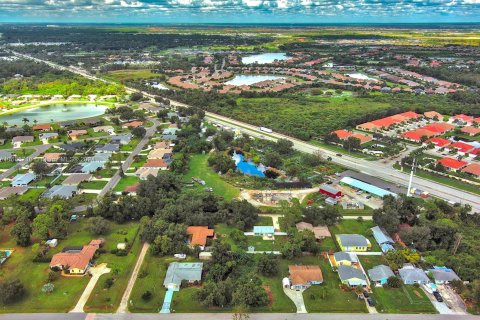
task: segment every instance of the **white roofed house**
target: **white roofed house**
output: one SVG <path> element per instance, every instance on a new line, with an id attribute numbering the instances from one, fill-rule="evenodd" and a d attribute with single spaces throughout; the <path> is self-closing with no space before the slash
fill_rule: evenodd
<path id="1" fill-rule="evenodd" d="M 455 280 L 460 280 L 459 276 L 451 269 L 446 267 L 442 267 L 434 266 L 433 268 L 428 270 L 428 271 L 432 276 L 436 284 L 447 284 Z"/>
<path id="2" fill-rule="evenodd" d="M 11 186 L 14 187 L 22 186 L 26 186 L 32 182 L 36 179 L 36 175 L 33 173 L 27 172 L 29 173 L 21 174 L 17 174 L 13 179 L 11 183 Z"/>
<path id="3" fill-rule="evenodd" d="M 49 143 L 49 139 L 55 139 L 59 137 L 58 133 L 54 132 L 49 132 L 47 133 L 43 133 L 39 134 L 39 138 L 42 142 L 43 144 L 47 144 Z"/>
<path id="4" fill-rule="evenodd" d="M 428 277 L 425 272 L 421 269 L 417 268 L 410 264 L 404 264 L 403 268 L 402 268 L 398 270 L 403 282 L 407 285 L 414 284 L 426 284 L 430 281 Z"/>
<path id="5" fill-rule="evenodd" d="M 23 143 L 27 143 L 35 141 L 34 140 L 34 136 L 16 136 L 12 138 L 13 149 L 14 148 L 19 148 L 21 147 Z"/>

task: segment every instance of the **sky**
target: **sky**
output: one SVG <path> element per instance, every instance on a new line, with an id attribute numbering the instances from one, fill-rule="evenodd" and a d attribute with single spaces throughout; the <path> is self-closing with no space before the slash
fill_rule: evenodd
<path id="1" fill-rule="evenodd" d="M 0 22 L 88 23 L 296 23 L 442 23 L 455 23 L 480 22 L 480 0 L 286 0 L 0 0 Z"/>

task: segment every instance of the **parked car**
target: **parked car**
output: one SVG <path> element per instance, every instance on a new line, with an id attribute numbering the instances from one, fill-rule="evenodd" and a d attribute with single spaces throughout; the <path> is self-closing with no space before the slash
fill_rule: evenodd
<path id="1" fill-rule="evenodd" d="M 367 297 L 368 299 L 369 295 L 368 291 L 364 291 L 363 294 L 366 299 Z"/>
<path id="2" fill-rule="evenodd" d="M 434 296 L 438 302 L 442 302 L 444 301 L 442 296 L 441 295 L 438 291 L 437 291 L 433 292 L 433 294 Z"/>
<path id="3" fill-rule="evenodd" d="M 336 156 L 341 157 L 342 157 L 342 154 L 338 153 L 337 152 Z"/>
<path id="4" fill-rule="evenodd" d="M 375 304 L 372 298 L 367 298 L 367 302 L 370 307 L 376 306 L 375 305 Z"/>

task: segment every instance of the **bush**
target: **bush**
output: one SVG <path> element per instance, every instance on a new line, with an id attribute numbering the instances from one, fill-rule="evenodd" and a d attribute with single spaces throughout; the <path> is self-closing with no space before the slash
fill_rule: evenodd
<path id="1" fill-rule="evenodd" d="M 0 283 L 0 304 L 10 304 L 18 301 L 23 297 L 25 293 L 25 289 L 23 283 L 19 282 L 21 281 L 17 279 L 13 280 L 9 280 Z"/>
<path id="2" fill-rule="evenodd" d="M 91 233 L 95 235 L 103 235 L 107 234 L 110 228 L 110 224 L 109 221 L 99 216 L 89 218 L 88 223 L 88 228 Z"/>
<path id="3" fill-rule="evenodd" d="M 107 278 L 104 283 L 104 288 L 108 289 L 112 287 L 114 283 L 114 278 L 110 278 L 112 277 L 108 278 Z"/>
<path id="4" fill-rule="evenodd" d="M 50 271 L 48 275 L 48 280 L 46 280 L 50 283 L 51 283 L 58 279 L 59 278 L 59 274 L 58 273 L 54 271 Z"/>
<path id="5" fill-rule="evenodd" d="M 147 291 L 143 293 L 141 297 L 142 299 L 142 300 L 146 301 L 150 301 L 152 297 L 152 293 L 151 292 L 147 290 Z"/>
<path id="6" fill-rule="evenodd" d="M 387 283 L 388 287 L 393 288 L 398 288 L 402 287 L 403 283 L 401 279 L 397 277 L 393 276 L 392 276 L 387 279 Z"/>

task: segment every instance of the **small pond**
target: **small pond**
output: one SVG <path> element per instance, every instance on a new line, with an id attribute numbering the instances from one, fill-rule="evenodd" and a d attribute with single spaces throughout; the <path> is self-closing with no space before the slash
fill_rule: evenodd
<path id="1" fill-rule="evenodd" d="M 91 103 L 86 103 L 84 104 L 56 104 L 28 109 L 14 113 L 0 116 L 0 122 L 2 123 L 6 122 L 10 125 L 21 125 L 25 124 L 22 120 L 25 118 L 29 120 L 28 124 L 33 124 L 34 119 L 39 124 L 55 122 L 60 122 L 88 118 L 103 115 L 108 107 Z"/>
<path id="2" fill-rule="evenodd" d="M 240 86 L 245 85 L 249 86 L 263 81 L 272 80 L 284 79 L 284 77 L 275 76 L 267 75 L 236 75 L 233 79 L 226 82 L 224 83 L 228 85 Z"/>
<path id="3" fill-rule="evenodd" d="M 234 153 L 232 157 L 235 162 L 237 169 L 245 175 L 255 176 L 263 178 L 265 177 L 265 167 L 262 165 L 257 166 L 256 164 L 250 161 L 243 161 L 244 159 L 243 155 Z"/>
<path id="4" fill-rule="evenodd" d="M 241 58 L 243 64 L 256 64 L 254 63 L 263 64 L 267 64 L 272 63 L 276 61 L 280 61 L 289 59 L 290 57 L 288 56 L 284 53 L 262 53 L 264 54 L 259 54 L 248 56 L 242 57 L 242 60 Z"/>

